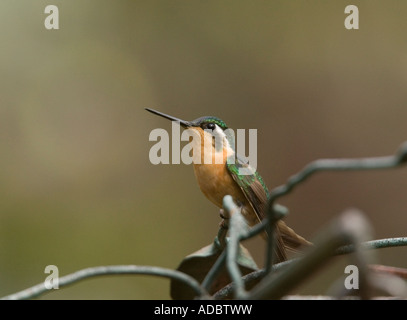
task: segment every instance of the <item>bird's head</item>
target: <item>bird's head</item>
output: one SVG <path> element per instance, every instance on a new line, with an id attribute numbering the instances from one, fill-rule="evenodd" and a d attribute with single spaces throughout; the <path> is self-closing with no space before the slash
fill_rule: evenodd
<path id="1" fill-rule="evenodd" d="M 146 110 L 152 113 L 175 122 L 179 123 L 182 127 L 186 129 L 190 129 L 201 137 L 203 143 L 204 139 L 208 137 L 208 133 L 214 141 L 224 141 L 224 139 L 228 140 L 225 132 L 228 128 L 225 122 L 219 118 L 212 116 L 206 116 L 198 118 L 192 121 L 186 121 L 169 115 L 150 108 L 146 108 Z"/>

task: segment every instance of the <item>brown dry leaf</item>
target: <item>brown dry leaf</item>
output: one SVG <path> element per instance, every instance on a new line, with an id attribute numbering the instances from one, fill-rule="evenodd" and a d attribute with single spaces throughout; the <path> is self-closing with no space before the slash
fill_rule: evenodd
<path id="1" fill-rule="evenodd" d="M 203 248 L 184 258 L 178 267 L 177 270 L 185 273 L 191 276 L 201 283 L 207 274 L 221 254 L 223 250 L 216 243 L 214 243 Z M 240 244 L 237 262 L 243 276 L 259 269 L 247 249 Z M 194 292 L 187 285 L 175 280 L 171 280 L 170 289 L 171 297 L 176 300 L 183 299 L 193 299 L 195 296 Z M 231 282 L 229 275 L 225 266 L 224 266 L 216 279 L 208 291 L 211 295 Z"/>

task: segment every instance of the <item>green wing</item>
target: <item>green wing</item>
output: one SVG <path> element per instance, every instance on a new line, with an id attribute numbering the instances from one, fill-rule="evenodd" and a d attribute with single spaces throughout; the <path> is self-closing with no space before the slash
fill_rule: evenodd
<path id="1" fill-rule="evenodd" d="M 256 171 L 238 157 L 237 157 L 234 163 L 227 163 L 227 167 L 233 179 L 237 183 L 256 214 L 260 223 L 264 219 L 267 203 L 269 196 L 269 191 L 262 178 Z M 275 228 L 276 246 L 275 251 L 278 262 L 287 260 L 287 257 L 284 242 L 279 227 Z M 251 170 L 252 174 L 248 175 L 243 175 L 239 174 L 239 168 Z"/>
<path id="2" fill-rule="evenodd" d="M 257 216 L 259 222 L 264 219 L 267 202 L 269 196 L 269 192 L 267 187 L 264 182 L 261 176 L 246 163 L 242 161 L 238 156 L 234 163 L 227 162 L 227 167 L 229 172 L 234 180 L 239 186 L 243 192 L 246 198 L 251 205 Z M 250 170 L 254 174 L 247 175 L 243 175 L 239 174 L 239 169 L 243 169 Z"/>
<path id="3" fill-rule="evenodd" d="M 270 195 L 268 189 L 260 175 L 241 159 L 237 157 L 234 163 L 227 163 L 228 170 L 235 182 L 237 183 L 256 214 L 259 222 L 265 218 L 267 202 Z M 283 261 L 287 259 L 286 249 L 296 252 L 300 246 L 309 246 L 311 243 L 299 235 L 293 230 L 286 225 L 284 221 L 280 220 L 277 224 L 277 228 L 275 229 L 276 245 L 276 253 L 278 261 Z M 250 169 L 253 174 L 249 175 L 243 175 L 239 174 L 239 168 L 243 168 Z"/>

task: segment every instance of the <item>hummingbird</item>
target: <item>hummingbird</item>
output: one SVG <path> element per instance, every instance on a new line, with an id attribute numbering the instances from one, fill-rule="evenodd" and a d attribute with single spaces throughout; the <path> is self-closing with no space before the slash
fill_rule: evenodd
<path id="1" fill-rule="evenodd" d="M 193 149 L 200 148 L 200 159 L 194 158 L 193 165 L 195 176 L 201 191 L 212 203 L 222 210 L 224 195 L 230 195 L 239 207 L 249 226 L 253 226 L 262 221 L 266 214 L 267 203 L 270 193 L 263 179 L 257 171 L 250 167 L 235 151 L 234 147 L 226 133 L 228 127 L 224 121 L 214 116 L 204 116 L 191 121 L 185 121 L 150 108 L 145 108 L 149 112 L 175 122 L 185 129 L 191 130 L 192 135 L 200 139 L 192 139 L 192 143 L 200 143 L 196 146 L 192 145 Z M 287 251 L 297 252 L 300 246 L 307 246 L 312 244 L 304 238 L 300 236 L 283 221 L 279 220 L 276 226 L 275 264 L 287 260 Z M 250 174 L 240 174 L 239 168 L 249 169 Z M 204 161 L 205 154 L 212 155 L 212 161 Z M 214 142 L 222 141 L 221 148 Z M 220 163 L 214 159 L 223 159 Z"/>

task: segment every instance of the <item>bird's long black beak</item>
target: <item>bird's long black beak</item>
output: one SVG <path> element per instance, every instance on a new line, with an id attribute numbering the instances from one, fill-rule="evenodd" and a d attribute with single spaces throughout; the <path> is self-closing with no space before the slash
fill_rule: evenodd
<path id="1" fill-rule="evenodd" d="M 158 115 L 162 117 L 170 120 L 173 121 L 179 122 L 182 127 L 187 128 L 192 126 L 192 123 L 188 121 L 182 120 L 178 118 L 168 115 L 153 109 L 147 108 L 144 109 L 154 114 Z"/>

